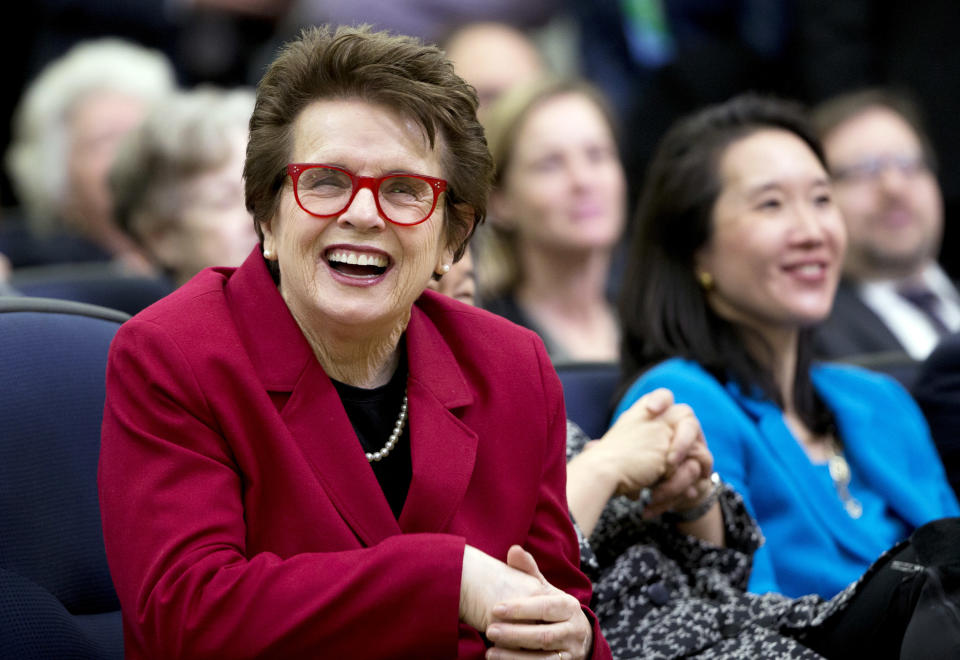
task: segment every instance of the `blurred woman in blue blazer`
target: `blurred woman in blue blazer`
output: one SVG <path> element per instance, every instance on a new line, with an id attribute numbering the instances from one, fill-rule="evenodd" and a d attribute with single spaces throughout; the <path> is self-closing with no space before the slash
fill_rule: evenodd
<path id="1" fill-rule="evenodd" d="M 905 390 L 886 377 L 852 367 L 811 363 L 808 330 L 830 312 L 845 251 L 846 238 L 843 220 L 831 197 L 831 183 L 822 152 L 800 108 L 781 100 L 745 95 L 684 118 L 665 136 L 652 163 L 641 198 L 620 310 L 623 327 L 624 390 L 615 418 L 646 393 L 662 386 L 673 391 L 677 401 L 689 404 L 699 417 L 719 475 L 744 497 L 748 509 L 759 523 L 767 542 L 756 554 L 749 589 L 759 593 L 777 591 L 794 597 L 811 592 L 830 598 L 858 576 L 882 553 L 924 522 L 960 513 L 920 411 Z"/>

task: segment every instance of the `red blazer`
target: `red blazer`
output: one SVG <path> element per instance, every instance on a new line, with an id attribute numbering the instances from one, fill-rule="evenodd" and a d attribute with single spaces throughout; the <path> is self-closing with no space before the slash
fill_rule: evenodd
<path id="1" fill-rule="evenodd" d="M 405 336 L 409 367 L 408 390 L 413 479 L 399 521 L 395 518 L 366 459 L 334 387 L 318 363 L 256 252 L 238 269 L 210 269 L 123 325 L 110 348 L 99 474 L 99 488 L 107 556 L 122 607 L 127 658 L 481 658 L 485 647 L 479 632 L 458 622 L 462 553 L 467 542 L 502 560 L 511 544 L 521 544 L 533 554 L 548 581 L 588 604 L 592 586 L 578 568 L 578 546 L 565 501 L 565 414 L 560 384 L 537 336 L 485 312 L 427 291 L 415 305 Z M 596 659 L 611 657 L 593 616 Z"/>

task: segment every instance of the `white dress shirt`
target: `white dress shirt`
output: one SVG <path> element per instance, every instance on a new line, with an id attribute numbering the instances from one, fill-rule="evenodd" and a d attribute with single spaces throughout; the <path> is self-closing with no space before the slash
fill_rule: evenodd
<path id="1" fill-rule="evenodd" d="M 880 280 L 861 284 L 858 288 L 859 295 L 866 305 L 880 317 L 912 358 L 919 360 L 925 359 L 937 344 L 940 338 L 938 331 L 924 312 L 897 293 L 897 287 L 903 284 L 903 280 Z M 931 262 L 920 275 L 920 279 L 937 297 L 937 312 L 939 317 L 951 331 L 960 331 L 960 293 L 938 264 Z"/>

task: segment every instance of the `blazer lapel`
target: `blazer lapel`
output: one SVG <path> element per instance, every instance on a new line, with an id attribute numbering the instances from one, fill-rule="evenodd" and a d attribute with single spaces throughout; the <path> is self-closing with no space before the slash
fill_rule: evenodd
<path id="1" fill-rule="evenodd" d="M 866 304 L 853 284 L 848 289 L 844 289 L 844 299 L 841 303 L 841 316 L 846 315 L 845 321 L 862 335 L 861 339 L 863 348 L 860 352 L 894 351 L 903 350 L 903 345 L 890 329 L 884 320 Z"/>
<path id="2" fill-rule="evenodd" d="M 839 387 L 822 371 L 815 369 L 813 375 L 815 385 L 836 416 L 840 433 L 846 448 L 848 458 L 855 473 L 868 476 L 871 487 L 878 492 L 886 494 L 889 506 L 905 521 L 914 527 L 926 521 L 930 504 L 923 499 L 930 496 L 927 484 L 905 483 L 903 467 L 897 457 L 878 451 L 872 440 L 878 428 L 893 436 L 902 438 L 903 443 L 908 444 L 913 440 L 910 427 L 900 428 L 901 419 L 889 419 L 889 411 L 872 403 L 870 395 L 859 390 L 851 391 Z"/>
<path id="3" fill-rule="evenodd" d="M 842 281 L 838 287 L 830 316 L 822 323 L 818 325 L 814 336 L 821 353 L 826 356 L 857 356 L 874 352 L 903 351 L 903 346 L 886 324 L 861 298 L 854 285 L 846 281 Z"/>
<path id="4" fill-rule="evenodd" d="M 282 299 L 257 250 L 230 278 L 227 290 L 236 325 L 252 362 L 268 392 L 291 393 L 281 412 L 282 419 L 333 503 L 363 543 L 371 545 L 399 532 L 442 531 L 461 504 L 472 475 L 479 439 L 452 411 L 473 404 L 474 397 L 449 345 L 418 304 L 414 306 L 405 336 L 410 371 L 408 378 L 409 418 L 413 477 L 398 525 L 363 452 L 332 383 L 315 358 L 307 342 Z"/>
<path id="5" fill-rule="evenodd" d="M 392 535 L 398 534 L 400 529 L 373 471 L 370 467 L 334 386 L 315 358 L 307 366 L 282 411 L 281 416 L 309 462 L 326 493 L 348 524 L 367 546 L 371 546 Z"/>
<path id="6" fill-rule="evenodd" d="M 437 328 L 419 307 L 414 306 L 406 337 L 410 372 L 408 386 L 413 479 L 399 521 L 403 532 L 438 532 L 444 530 L 464 498 L 474 467 L 478 446 L 478 437 L 451 410 L 473 404 L 473 395 L 450 348 Z"/>
<path id="7" fill-rule="evenodd" d="M 761 439 L 770 449 L 779 465 L 783 475 L 800 475 L 800 481 L 787 477 L 790 482 L 800 485 L 799 501 L 804 503 L 813 518 L 819 520 L 822 527 L 836 542 L 848 552 L 869 561 L 874 559 L 874 549 L 866 543 L 861 535 L 845 533 L 850 527 L 850 520 L 839 497 L 832 490 L 815 487 L 805 488 L 802 481 L 806 478 L 816 479 L 817 475 L 809 457 L 787 426 L 781 410 L 769 400 L 744 395 L 736 385 L 731 383 L 726 386 L 747 413 L 757 421 Z"/>
<path id="8" fill-rule="evenodd" d="M 359 443 L 333 384 L 321 367 L 279 293 L 259 253 L 255 251 L 228 281 L 227 294 L 237 328 L 251 361 L 267 391 L 291 394 L 280 412 L 282 420 L 313 469 L 318 480 L 345 521 L 365 545 L 371 545 L 401 531 Z"/>

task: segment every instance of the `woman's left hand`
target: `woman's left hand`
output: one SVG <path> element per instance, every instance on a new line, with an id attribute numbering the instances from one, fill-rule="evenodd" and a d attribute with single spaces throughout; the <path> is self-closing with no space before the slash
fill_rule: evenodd
<path id="1" fill-rule="evenodd" d="M 670 407 L 665 416 L 676 431 L 668 457 L 668 464 L 666 474 L 652 489 L 652 500 L 644 512 L 645 517 L 654 517 L 668 510 L 682 510 L 696 505 L 711 489 L 710 476 L 713 469 L 713 458 L 707 446 L 698 420 L 689 406 L 681 404 Z"/>
<path id="2" fill-rule="evenodd" d="M 494 647 L 488 650 L 486 656 L 488 660 L 518 660 L 547 659 L 578 660 L 590 656 L 593 640 L 592 627 L 576 598 L 551 586 L 540 572 L 532 555 L 515 544 L 508 550 L 507 565 L 535 577 L 551 589 L 551 593 L 503 602 L 494 608 L 495 619 L 485 631 L 488 640 L 494 643 Z"/>

